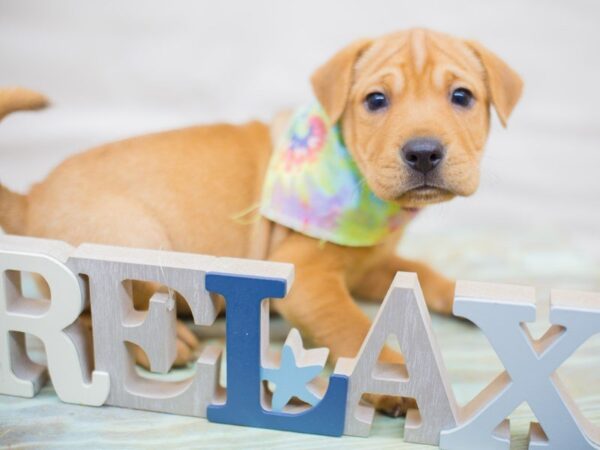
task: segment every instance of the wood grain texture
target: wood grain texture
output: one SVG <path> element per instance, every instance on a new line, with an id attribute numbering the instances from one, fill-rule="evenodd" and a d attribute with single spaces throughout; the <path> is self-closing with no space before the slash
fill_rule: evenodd
<path id="1" fill-rule="evenodd" d="M 63 242 L 0 235 L 0 393 L 31 397 L 38 391 L 45 379 L 44 369 L 30 361 L 25 351 L 24 333 L 29 333 L 40 338 L 44 343 L 48 357 L 48 369 L 56 391 L 62 401 L 98 406 L 103 404 L 109 393 L 109 377 L 107 373 L 99 370 L 91 371 L 91 349 L 88 333 L 78 319 L 85 306 L 84 299 L 78 279 L 64 264 L 72 248 Z M 49 285 L 52 302 L 48 299 L 35 300 L 24 297 L 21 286 L 21 272 L 29 272 L 41 275 Z"/>
<path id="2" fill-rule="evenodd" d="M 251 277 L 280 276 L 290 283 L 293 277 L 293 268 L 287 264 L 161 251 L 85 244 L 73 251 L 67 262 L 68 266 L 88 284 L 91 304 L 94 335 L 94 351 L 96 367 L 110 374 L 112 387 L 106 403 L 118 406 L 187 415 L 205 416 L 207 406 L 219 393 L 217 383 L 220 355 L 212 349 L 206 349 L 197 362 L 194 375 L 185 380 L 166 382 L 145 378 L 136 371 L 132 349 L 127 343 L 138 345 L 147 354 L 152 371 L 165 373 L 169 371 L 175 358 L 175 325 L 176 315 L 174 292 L 179 293 L 188 303 L 196 325 L 211 325 L 218 312 L 216 302 L 205 288 L 205 277 L 208 270 Z M 134 309 L 131 280 L 157 283 L 167 288 L 167 292 L 156 292 L 151 299 L 148 312 Z"/>
<path id="3" fill-rule="evenodd" d="M 454 396 L 449 384 L 445 367 L 431 327 L 431 320 L 416 275 L 399 272 L 394 279 L 369 332 L 356 358 L 352 359 L 340 359 L 335 371 L 349 376 L 349 387 L 346 419 L 344 433 L 348 435 L 368 436 L 375 410 L 360 400 L 364 392 L 416 398 L 419 410 L 408 410 L 403 437 L 408 441 L 438 445 L 440 430 L 454 427 L 456 423 L 456 408 Z M 396 336 L 405 356 L 406 365 L 391 365 L 377 362 L 378 355 L 391 334 Z"/>
<path id="4" fill-rule="evenodd" d="M 96 367 L 110 374 L 111 390 L 107 400 L 107 404 L 129 408 L 142 409 L 187 415 L 205 416 L 206 404 L 199 403 L 198 398 L 210 398 L 212 394 L 203 391 L 210 386 L 200 384 L 200 370 L 188 379 L 172 383 L 146 379 L 139 375 L 135 368 L 133 351 L 127 342 L 139 345 L 146 354 L 154 371 L 166 372 L 170 369 L 175 356 L 175 311 L 174 299 L 162 294 L 155 295 L 151 300 L 148 312 L 134 310 L 131 280 L 138 280 L 159 283 L 180 293 L 189 304 L 196 322 L 205 325 L 211 324 L 216 314 L 214 305 L 203 285 L 204 275 L 215 258 L 125 248 L 88 245 L 82 245 L 69 258 L 68 265 L 74 272 L 85 276 L 89 287 L 94 335 L 94 353 Z M 203 369 L 216 371 L 215 365 L 205 365 Z"/>

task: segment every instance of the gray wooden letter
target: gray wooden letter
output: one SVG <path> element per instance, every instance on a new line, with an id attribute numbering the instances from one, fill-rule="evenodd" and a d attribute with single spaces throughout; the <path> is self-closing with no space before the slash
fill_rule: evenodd
<path id="1" fill-rule="evenodd" d="M 207 404 L 212 401 L 217 385 L 219 355 L 212 349 L 206 350 L 197 363 L 195 376 L 190 379 L 177 382 L 168 382 L 146 379 L 137 374 L 132 355 L 125 343 L 130 341 L 140 346 L 147 354 L 153 371 L 168 372 L 175 357 L 175 300 L 165 293 L 157 293 L 152 297 L 148 313 L 134 309 L 131 294 L 131 280 L 157 282 L 180 293 L 189 304 L 196 324 L 212 325 L 217 312 L 215 305 L 204 287 L 205 274 L 218 258 L 200 255 L 84 244 L 73 253 L 67 263 L 75 273 L 87 276 L 91 300 L 96 369 L 110 373 L 111 388 L 107 404 L 123 407 L 205 417 Z"/>
<path id="2" fill-rule="evenodd" d="M 445 367 L 431 327 L 431 321 L 416 274 L 408 273 L 398 273 L 393 281 L 358 355 L 355 359 L 340 358 L 336 367 L 336 373 L 349 375 L 349 385 L 346 418 L 344 434 L 362 436 L 368 435 L 373 419 L 374 409 L 360 400 L 364 392 L 416 398 L 419 410 L 409 410 L 406 418 L 404 437 L 405 441 L 437 445 L 441 430 L 451 428 L 456 424 L 456 407 L 454 397 L 448 382 Z M 395 365 L 383 364 L 376 362 L 387 337 L 392 334 L 396 335 L 401 346 L 406 360 L 406 365 Z"/>
<path id="3" fill-rule="evenodd" d="M 440 448 L 462 450 L 507 450 L 510 446 L 510 437 L 507 416 L 523 402 L 527 402 L 541 424 L 531 423 L 529 449 L 589 449 L 600 448 L 600 430 L 583 417 L 555 372 L 566 359 L 591 336 L 600 331 L 600 295 L 580 292 L 552 291 L 550 320 L 553 325 L 541 339 L 534 341 L 522 323 L 535 321 L 536 313 L 534 290 L 528 287 L 512 286 L 470 282 L 458 282 L 457 287 L 454 314 L 468 318 L 480 327 L 490 342 L 506 369 L 462 410 L 460 425 L 454 429 L 442 431 Z"/>

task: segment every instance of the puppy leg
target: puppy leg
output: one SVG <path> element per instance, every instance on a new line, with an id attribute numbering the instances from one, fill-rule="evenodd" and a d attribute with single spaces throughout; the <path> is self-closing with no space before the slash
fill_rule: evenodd
<path id="1" fill-rule="evenodd" d="M 361 299 L 380 302 L 384 298 L 395 275 L 399 271 L 412 272 L 417 273 L 428 307 L 432 311 L 444 314 L 451 314 L 454 297 L 454 291 L 455 283 L 437 272 L 422 262 L 405 259 L 395 255 L 390 255 L 366 273 L 352 290 L 353 295 Z"/>
<path id="2" fill-rule="evenodd" d="M 321 248 L 315 239 L 293 234 L 278 246 L 269 259 L 275 261 L 289 262 L 295 264 L 295 282 L 288 296 L 284 299 L 274 301 L 272 306 L 316 346 L 330 348 L 330 362 L 335 363 L 339 357 L 354 357 L 358 352 L 371 326 L 370 320 L 353 300 L 346 285 L 344 271 L 340 264 L 341 256 L 330 248 Z M 376 408 L 390 415 L 397 416 L 414 407 L 414 400 L 395 397 L 369 394 L 367 398 Z M 382 350 L 380 361 L 394 363 L 403 363 L 403 357 L 387 347 Z"/>
<path id="3" fill-rule="evenodd" d="M 365 275 L 356 285 L 352 292 L 357 298 L 373 301 L 381 301 L 387 292 L 396 272 L 400 271 L 417 273 L 418 277 L 425 299 L 430 311 L 443 314 L 451 314 L 454 298 L 455 282 L 446 278 L 422 262 L 405 259 L 395 255 L 390 255 L 369 271 Z"/>

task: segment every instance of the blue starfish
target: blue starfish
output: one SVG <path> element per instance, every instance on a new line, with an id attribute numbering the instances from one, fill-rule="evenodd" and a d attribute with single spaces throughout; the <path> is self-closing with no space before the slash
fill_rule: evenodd
<path id="1" fill-rule="evenodd" d="M 292 397 L 296 397 L 312 406 L 319 402 L 320 398 L 308 389 L 307 384 L 312 380 L 322 371 L 326 361 L 328 349 L 321 349 L 305 350 L 302 346 L 302 341 L 298 330 L 292 328 L 282 350 L 280 368 L 272 368 L 262 367 L 261 378 L 275 384 L 276 388 L 273 394 L 272 403 L 272 411 L 282 411 L 285 405 L 290 401 Z M 300 365 L 304 361 L 311 361 L 311 365 Z"/>

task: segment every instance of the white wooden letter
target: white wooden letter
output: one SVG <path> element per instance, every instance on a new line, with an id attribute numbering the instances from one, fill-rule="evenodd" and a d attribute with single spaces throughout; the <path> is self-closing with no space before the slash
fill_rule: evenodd
<path id="1" fill-rule="evenodd" d="M 109 393 L 109 375 L 100 371 L 93 371 L 90 378 L 89 369 L 91 362 L 87 353 L 84 330 L 77 320 L 85 305 L 81 289 L 77 278 L 63 263 L 73 248 L 62 242 L 11 236 L 0 236 L 0 393 L 32 398 L 44 382 L 44 369 L 32 363 L 26 355 L 24 335 L 19 333 L 30 333 L 40 338 L 45 346 L 50 376 L 57 394 L 62 401 L 98 406 L 104 403 Z M 20 271 L 39 273 L 49 285 L 52 300 L 34 300 L 23 298 L 20 287 Z"/>
<path id="2" fill-rule="evenodd" d="M 406 417 L 404 437 L 405 441 L 437 445 L 441 430 L 453 427 L 456 423 L 456 407 L 454 397 L 448 382 L 444 364 L 431 328 L 431 321 L 416 274 L 408 273 L 397 273 L 356 359 L 340 358 L 335 372 L 349 376 L 349 385 L 345 427 L 344 434 L 362 436 L 368 435 L 373 419 L 374 409 L 361 401 L 362 393 L 369 393 L 411 397 L 416 399 L 420 411 L 409 410 Z M 392 334 L 396 335 L 406 360 L 406 365 L 395 365 L 383 364 L 376 362 L 387 337 Z"/>

